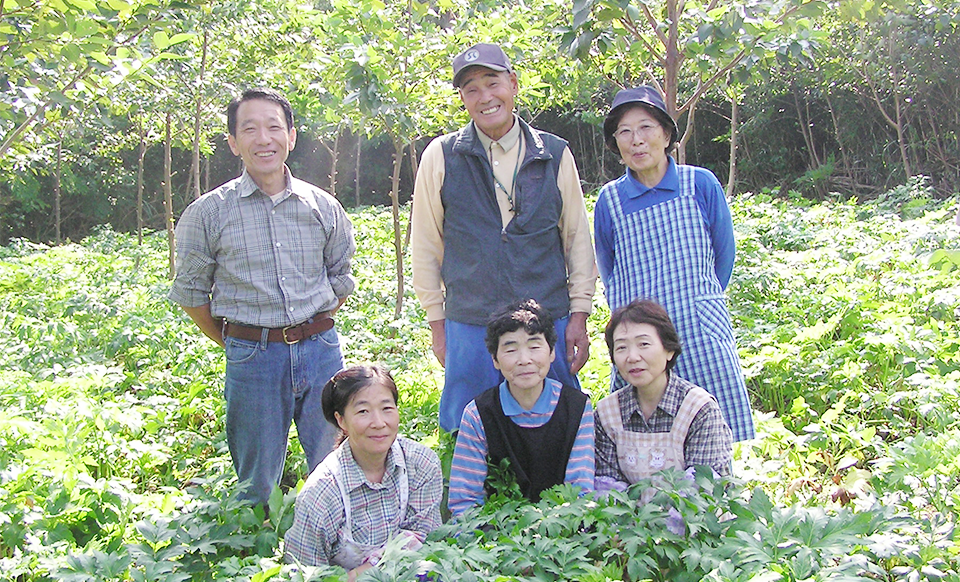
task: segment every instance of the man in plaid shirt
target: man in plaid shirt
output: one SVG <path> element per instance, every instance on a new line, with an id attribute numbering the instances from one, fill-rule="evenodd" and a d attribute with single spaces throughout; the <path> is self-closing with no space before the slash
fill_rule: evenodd
<path id="1" fill-rule="evenodd" d="M 292 110 L 287 98 L 272 89 L 250 89 L 228 106 L 229 148 L 245 163 L 242 175 L 197 199 L 183 212 L 176 229 L 177 250 L 176 277 L 168 298 L 182 307 L 205 335 L 226 349 L 226 431 L 233 463 L 248 498 L 264 504 L 282 474 L 290 422 L 295 421 L 311 471 L 332 450 L 336 430 L 323 420 L 319 395 L 326 381 L 344 365 L 332 316 L 355 288 L 350 266 L 355 247 L 351 223 L 339 202 L 325 191 L 293 177 L 284 163 L 297 142 Z"/>

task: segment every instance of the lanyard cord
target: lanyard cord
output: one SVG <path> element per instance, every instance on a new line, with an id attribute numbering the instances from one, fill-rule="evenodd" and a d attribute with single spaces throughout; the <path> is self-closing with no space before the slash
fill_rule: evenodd
<path id="1" fill-rule="evenodd" d="M 493 171 L 493 150 L 492 152 L 493 142 L 491 142 L 489 149 L 489 155 L 491 163 L 491 168 L 496 187 L 497 185 L 506 196 L 509 203 L 511 212 L 518 213 L 518 208 L 514 196 L 519 168 L 523 142 L 522 133 L 518 140 L 517 146 L 518 150 L 517 158 L 512 178 L 511 185 L 509 190 L 502 184 Z"/>

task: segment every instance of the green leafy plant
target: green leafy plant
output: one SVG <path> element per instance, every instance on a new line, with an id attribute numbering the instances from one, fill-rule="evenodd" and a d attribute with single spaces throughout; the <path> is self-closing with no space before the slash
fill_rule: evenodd
<path id="1" fill-rule="evenodd" d="M 735 447 L 733 480 L 713 480 L 712 475 L 669 473 L 601 499 L 564 486 L 548 491 L 537 505 L 505 493 L 436 531 L 417 553 L 388 547 L 389 560 L 364 577 L 369 580 L 577 580 L 587 582 L 658 580 L 871 580 L 936 581 L 960 578 L 960 548 L 954 540 L 960 494 L 960 287 L 957 276 L 956 200 L 924 202 L 922 213 L 892 212 L 881 203 L 812 202 L 762 193 L 737 198 L 730 204 L 737 230 L 738 260 L 728 294 L 760 436 Z M 149 235 L 141 246 L 130 236 L 103 229 L 82 242 L 53 248 L 17 240 L 0 250 L 0 569 L 10 580 L 186 581 L 229 580 L 340 580 L 347 574 L 337 567 L 304 567 L 283 561 L 283 537 L 291 522 L 297 487 L 306 477 L 306 462 L 293 437 L 281 486 L 271 497 L 268 512 L 236 500 L 236 481 L 223 433 L 222 354 L 166 297 L 165 240 Z M 401 432 L 436 449 L 448 474 L 454 440 L 436 426 L 443 372 L 430 351 L 430 335 L 411 292 L 399 319 L 394 319 L 390 212 L 367 207 L 351 214 L 360 244 L 354 269 L 360 286 L 336 317 L 348 362 L 381 361 L 393 370 L 400 386 Z M 595 401 L 608 392 L 610 367 L 601 332 L 609 313 L 599 295 L 588 325 L 593 353 L 580 379 Z"/>

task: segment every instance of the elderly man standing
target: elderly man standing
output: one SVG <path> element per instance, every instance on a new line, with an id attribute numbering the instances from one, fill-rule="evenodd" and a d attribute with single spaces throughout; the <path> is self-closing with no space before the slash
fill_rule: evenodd
<path id="1" fill-rule="evenodd" d="M 228 145 L 245 164 L 242 175 L 197 199 L 183 212 L 176 229 L 177 274 L 168 298 L 182 307 L 204 334 L 226 349 L 226 428 L 229 447 L 239 481 L 246 482 L 245 497 L 264 504 L 282 475 L 290 424 L 294 421 L 311 471 L 332 450 L 336 432 L 323 417 L 321 395 L 323 386 L 344 364 L 332 316 L 355 288 L 350 262 L 356 249 L 351 224 L 339 202 L 323 190 L 293 177 L 284 163 L 297 142 L 290 102 L 276 90 L 259 88 L 246 91 L 228 106 Z"/>
<path id="2" fill-rule="evenodd" d="M 445 383 L 440 405 L 440 426 L 447 431 L 457 430 L 464 407 L 480 393 L 502 381 L 484 345 L 485 326 L 491 314 L 510 302 L 532 297 L 555 318 L 559 341 L 549 376 L 570 387 L 580 387 L 576 375 L 589 356 L 586 322 L 595 290 L 597 271 L 578 171 L 566 141 L 531 127 L 513 112 L 519 82 L 504 51 L 497 45 L 481 43 L 470 47 L 453 59 L 453 82 L 471 120 L 462 130 L 434 139 L 424 151 L 417 175 L 413 201 L 412 248 L 413 284 L 431 327 L 434 353 L 445 368 Z"/>

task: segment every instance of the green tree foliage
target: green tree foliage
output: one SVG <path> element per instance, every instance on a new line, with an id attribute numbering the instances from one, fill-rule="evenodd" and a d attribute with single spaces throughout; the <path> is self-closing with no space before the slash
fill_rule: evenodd
<path id="1" fill-rule="evenodd" d="M 3 133 L 0 142 L 0 159 L 4 159 L 11 146 L 41 133 L 37 130 L 58 117 L 66 117 L 88 102 L 109 102 L 111 89 L 136 70 L 143 59 L 162 58 L 164 48 L 187 39 L 184 35 L 169 35 L 162 29 L 171 23 L 172 9 L 181 4 L 175 0 L 109 0 L 104 2 L 66 1 L 4 0 L 0 5 L 0 26 L 4 39 L 0 49 L 0 80 L 3 97 L 0 101 L 0 127 Z M 152 35 L 157 51 L 143 41 Z"/>
<path id="2" fill-rule="evenodd" d="M 668 113 L 675 118 L 686 111 L 689 120 L 683 137 L 691 130 L 694 109 L 703 95 L 738 69 L 748 69 L 772 52 L 799 55 L 807 52 L 816 35 L 811 31 L 811 19 L 823 9 L 824 3 L 817 0 L 749 0 L 738 2 L 686 2 L 678 0 L 651 2 L 640 0 L 575 0 L 573 4 L 573 25 L 563 38 L 572 55 L 600 69 L 618 85 L 633 86 L 646 82 L 661 86 Z M 682 147 L 678 158 L 683 161 L 684 155 Z"/>
<path id="3" fill-rule="evenodd" d="M 920 2 L 842 3 L 838 10 L 824 14 L 817 23 L 831 41 L 819 44 L 812 59 L 779 59 L 771 64 L 764 83 L 746 86 L 742 112 L 744 120 L 741 176 L 747 188 L 758 189 L 774 183 L 820 199 L 833 192 L 872 197 L 914 174 L 931 176 L 940 194 L 954 193 L 960 185 L 960 147 L 955 137 L 960 129 L 956 117 L 950 113 L 960 82 L 957 68 L 949 64 L 960 57 L 957 27 L 960 2 Z"/>
<path id="4" fill-rule="evenodd" d="M 941 102 L 945 88 L 955 87 L 958 79 L 956 68 L 946 65 L 956 53 L 956 40 L 960 5 L 954 2 L 918 0 L 873 6 L 869 4 L 861 5 L 859 12 L 848 11 L 849 19 L 837 29 L 842 35 L 831 49 L 845 54 L 847 58 L 839 60 L 845 65 L 845 72 L 853 78 L 852 87 L 865 104 L 870 104 L 895 133 L 903 179 L 911 177 L 921 165 L 915 159 L 928 157 L 923 144 L 927 136 L 937 140 L 941 153 L 944 143 L 937 137 L 952 133 L 939 126 L 943 119 L 924 110 L 934 105 L 931 98 Z"/>
<path id="5" fill-rule="evenodd" d="M 55 240 L 53 181 L 57 146 L 64 131 L 62 207 L 65 238 L 80 239 L 96 224 L 109 223 L 126 232 L 136 228 L 133 186 L 137 170 L 140 126 L 146 127 L 143 215 L 147 228 L 163 228 L 161 142 L 167 110 L 172 114 L 173 216 L 201 191 L 235 176 L 240 168 L 223 141 L 223 111 L 229 98 L 248 86 L 264 84 L 282 89 L 293 101 L 301 140 L 290 162 L 296 175 L 363 203 L 386 203 L 388 192 L 402 202 L 410 196 L 417 152 L 433 136 L 459 127 L 468 120 L 450 84 L 450 57 L 477 40 L 502 43 L 520 75 L 519 114 L 569 141 L 588 189 L 618 175 L 617 157 L 604 151 L 597 125 L 617 85 L 654 81 L 676 89 L 668 103 L 681 115 L 686 160 L 727 175 L 730 192 L 777 187 L 817 198 L 874 197 L 914 174 L 930 176 L 941 197 L 960 188 L 960 128 L 953 112 L 960 80 L 955 63 L 960 57 L 957 0 L 714 2 L 567 0 L 316 3 L 308 5 L 292 0 L 233 0 L 211 4 L 171 0 L 47 1 L 3 0 L 0 7 L 0 137 L 9 145 L 0 157 L 0 240 L 23 235 L 36 240 Z M 356 192 L 344 167 L 364 178 Z M 738 103 L 736 128 L 730 122 L 733 101 Z M 584 58 L 570 60 L 563 46 Z M 735 131 L 740 143 L 728 148 Z"/>

